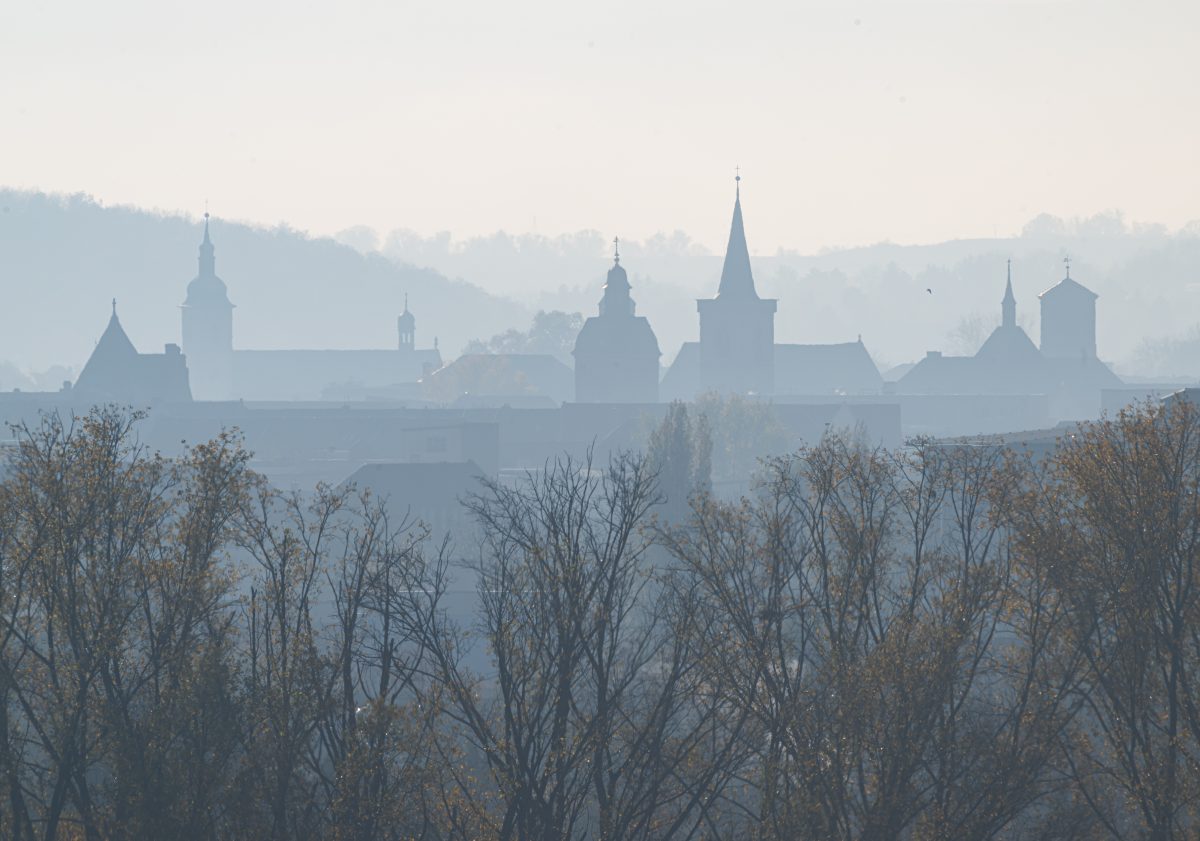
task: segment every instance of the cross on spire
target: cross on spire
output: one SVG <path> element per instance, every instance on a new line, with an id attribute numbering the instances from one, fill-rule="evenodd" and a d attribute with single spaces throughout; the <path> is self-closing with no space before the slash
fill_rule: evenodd
<path id="1" fill-rule="evenodd" d="M 614 263 L 618 265 L 620 260 L 619 247 L 619 237 L 615 236 L 613 240 L 614 246 Z"/>
<path id="2" fill-rule="evenodd" d="M 1070 266 L 1071 260 L 1069 256 L 1065 256 L 1063 259 L 1066 269 L 1066 278 L 1070 280 Z"/>
<path id="3" fill-rule="evenodd" d="M 112 300 L 112 314 L 115 318 L 116 314 L 117 299 L 114 297 Z"/>

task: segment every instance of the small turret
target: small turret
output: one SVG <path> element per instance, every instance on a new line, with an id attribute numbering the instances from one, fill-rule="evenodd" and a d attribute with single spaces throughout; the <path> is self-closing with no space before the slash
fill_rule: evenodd
<path id="1" fill-rule="evenodd" d="M 415 347 L 415 316 L 409 311 L 408 304 L 408 297 L 406 293 L 403 313 L 397 318 L 398 344 L 399 349 L 404 350 L 413 350 Z"/>

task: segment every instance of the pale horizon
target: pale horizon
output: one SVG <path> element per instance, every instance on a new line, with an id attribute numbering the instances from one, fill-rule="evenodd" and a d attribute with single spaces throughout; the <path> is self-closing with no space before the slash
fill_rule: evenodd
<path id="1" fill-rule="evenodd" d="M 740 166 L 750 249 L 761 256 L 785 249 L 807 253 L 886 242 L 909 244 L 1014 235 L 1041 212 L 1071 220 L 1119 210 L 1128 222 L 1178 229 L 1198 218 L 1200 118 L 1193 89 L 1200 65 L 1192 50 L 1200 9 L 1180 1 L 1143 4 L 970 0 L 958 2 L 718 6 L 622 4 L 587 16 L 538 1 L 504 9 L 473 2 L 450 9 L 434 4 L 293 7 L 274 3 L 244 7 L 222 0 L 177 11 L 133 0 L 100 7 L 82 4 L 9 10 L 0 37 L 0 72 L 14 83 L 0 89 L 6 131 L 0 141 L 0 185 L 89 196 L 103 202 L 200 216 L 206 199 L 214 216 L 268 226 L 282 223 L 319 237 L 357 226 L 468 238 L 502 231 L 552 236 L 590 229 L 635 240 L 681 229 L 713 254 L 725 246 L 735 166 Z"/>

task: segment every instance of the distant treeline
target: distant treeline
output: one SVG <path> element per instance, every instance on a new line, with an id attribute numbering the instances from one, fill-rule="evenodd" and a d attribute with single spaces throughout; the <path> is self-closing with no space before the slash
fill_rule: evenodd
<path id="1" fill-rule="evenodd" d="M 323 487 L 305 496 L 280 493 L 252 472 L 235 433 L 197 446 L 180 459 L 163 459 L 138 445 L 137 417 L 112 408 L 19 429 L 0 487 L 0 837 L 15 839 L 798 839 L 1185 838 L 1197 832 L 1200 779 L 1200 411 L 1185 404 L 1142 407 L 1084 427 L 1041 460 L 999 448 L 920 441 L 893 452 L 837 435 L 765 464 L 752 499 L 720 503 L 703 489 L 713 449 L 707 428 L 673 410 L 651 439 L 650 452 L 600 464 L 561 460 L 514 486 L 489 484 L 467 501 L 483 537 L 468 566 L 477 590 L 473 617 L 450 611 L 453 545 L 433 542 L 420 522 L 397 521 L 379 498 Z"/>

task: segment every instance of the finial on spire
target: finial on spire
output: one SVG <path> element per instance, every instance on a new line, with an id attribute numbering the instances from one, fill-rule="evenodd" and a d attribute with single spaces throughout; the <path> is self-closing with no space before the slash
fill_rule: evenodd
<path id="1" fill-rule="evenodd" d="M 112 316 L 116 318 L 117 312 L 116 314 L 117 300 L 115 297 L 112 300 Z"/>
<path id="2" fill-rule="evenodd" d="M 740 183 L 741 179 L 740 172 L 740 164 L 735 167 L 735 173 L 736 195 L 740 201 Z"/>
<path id="3" fill-rule="evenodd" d="M 404 296 L 404 312 L 408 312 L 409 307 L 408 306 L 408 293 L 406 292 Z"/>
<path id="4" fill-rule="evenodd" d="M 1007 261 L 1007 279 L 1011 285 L 1011 257 Z"/>
<path id="5" fill-rule="evenodd" d="M 1063 259 L 1066 269 L 1066 278 L 1070 280 L 1070 257 L 1066 255 Z"/>
<path id="6" fill-rule="evenodd" d="M 619 264 L 620 259 L 619 248 L 619 237 L 615 236 L 613 240 L 614 246 L 614 264 Z"/>

